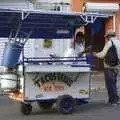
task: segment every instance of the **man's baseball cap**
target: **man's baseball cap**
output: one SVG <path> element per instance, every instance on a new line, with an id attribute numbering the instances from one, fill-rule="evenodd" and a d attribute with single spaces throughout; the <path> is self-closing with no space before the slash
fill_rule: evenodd
<path id="1" fill-rule="evenodd" d="M 105 37 L 114 37 L 115 36 L 115 32 L 111 29 L 109 30 L 108 30 L 104 36 Z"/>

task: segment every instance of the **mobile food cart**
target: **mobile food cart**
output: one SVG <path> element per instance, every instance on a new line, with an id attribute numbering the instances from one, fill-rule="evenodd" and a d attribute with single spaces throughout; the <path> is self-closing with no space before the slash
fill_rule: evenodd
<path id="1" fill-rule="evenodd" d="M 7 37 L 8 41 L 5 46 L 3 57 L 2 64 L 6 69 L 1 75 L 1 86 L 3 90 L 8 92 L 8 96 L 12 99 L 21 102 L 21 110 L 23 114 L 30 114 L 32 110 L 32 103 L 37 102 L 40 107 L 46 109 L 50 109 L 54 103 L 56 103 L 58 111 L 62 113 L 72 113 L 74 107 L 75 101 L 80 100 L 84 100 L 89 99 L 90 95 L 90 79 L 91 65 L 86 56 L 82 57 L 78 59 L 75 57 L 64 59 L 61 57 L 58 59 L 51 59 L 50 57 L 34 58 L 26 58 L 24 55 L 24 45 L 29 38 L 60 38 L 72 38 L 74 31 L 77 27 L 84 26 L 95 21 L 99 17 L 103 17 L 105 18 L 109 16 L 100 14 L 72 13 L 66 12 L 68 13 L 62 12 L 53 12 L 21 10 L 0 9 L 0 37 Z M 22 58 L 23 59 L 19 60 L 21 52 L 22 54 Z M 63 64 L 67 62 L 70 64 Z"/>

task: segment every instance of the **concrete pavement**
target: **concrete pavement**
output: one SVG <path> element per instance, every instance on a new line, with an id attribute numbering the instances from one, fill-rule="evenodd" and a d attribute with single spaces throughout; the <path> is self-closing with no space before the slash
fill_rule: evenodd
<path id="1" fill-rule="evenodd" d="M 104 75 L 103 71 L 96 71 L 98 72 L 93 72 L 91 76 L 91 87 L 94 91 L 94 88 L 96 90 L 100 90 L 105 89 L 105 82 Z M 119 89 L 120 87 L 120 71 L 117 78 L 117 85 Z"/>
<path id="2" fill-rule="evenodd" d="M 15 102 L 10 101 L 12 100 L 7 99 L 7 97 L 3 96 L 2 98 L 0 95 L 0 119 L 3 120 L 115 120 L 119 120 L 120 110 L 120 106 L 115 107 L 111 106 L 105 105 L 105 101 L 107 100 L 107 94 L 104 88 L 103 91 L 99 91 L 93 92 L 92 91 L 91 98 L 88 104 L 81 105 L 77 105 L 76 104 L 75 109 L 73 114 L 65 115 L 58 113 L 55 109 L 43 111 L 44 110 L 39 109 L 38 105 L 33 105 L 33 110 L 31 114 L 27 116 L 21 114 L 20 109 L 20 104 Z"/>

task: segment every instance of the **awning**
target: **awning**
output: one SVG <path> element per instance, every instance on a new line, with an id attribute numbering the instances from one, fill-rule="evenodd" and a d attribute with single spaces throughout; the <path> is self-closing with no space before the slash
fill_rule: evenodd
<path id="1" fill-rule="evenodd" d="M 13 36 L 11 37 L 16 37 L 17 34 L 17 37 L 26 37 L 27 34 L 31 32 L 31 36 L 30 34 L 29 38 L 71 38 L 74 32 L 75 28 L 85 25 L 86 25 L 89 23 L 93 23 L 96 19 L 96 18 L 100 17 L 105 18 L 109 15 L 99 14 L 88 13 L 90 14 L 84 13 L 79 13 L 67 12 L 49 11 L 41 11 L 31 10 L 33 11 L 28 10 L 24 10 L 6 9 L 0 9 L 0 37 L 8 37 L 11 35 Z"/>
<path id="2" fill-rule="evenodd" d="M 98 3 L 90 2 L 86 2 L 85 4 L 84 2 L 83 8 L 85 12 L 91 12 L 104 13 L 112 14 L 116 12 L 120 9 L 119 3 Z"/>

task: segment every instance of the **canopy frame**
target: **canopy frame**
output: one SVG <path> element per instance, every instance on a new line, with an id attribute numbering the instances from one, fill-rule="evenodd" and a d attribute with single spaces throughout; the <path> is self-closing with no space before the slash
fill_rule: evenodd
<path id="1" fill-rule="evenodd" d="M 7 9 L 0 9 L 0 37 L 6 37 L 8 38 L 10 36 L 15 39 L 21 37 L 25 37 L 27 36 L 23 34 L 27 34 L 28 35 L 32 30 L 32 32 L 29 36 L 29 38 L 71 38 L 74 33 L 74 31 L 77 27 L 84 26 L 91 24 L 95 22 L 97 18 L 107 18 L 112 15 L 107 14 L 89 13 L 70 12 L 49 11 L 33 10 L 25 10 Z M 12 32 L 12 36 L 11 34 Z"/>

